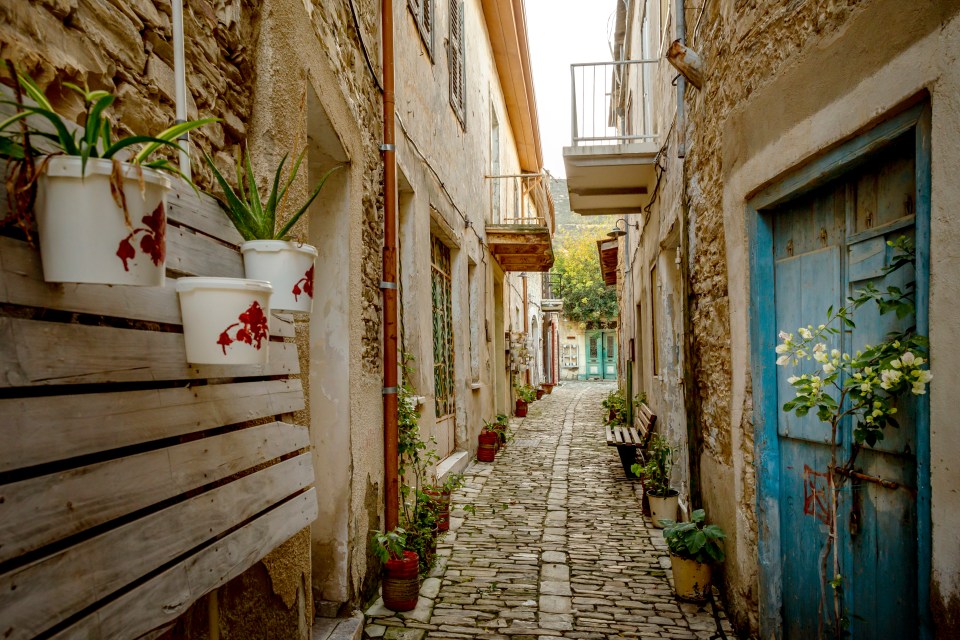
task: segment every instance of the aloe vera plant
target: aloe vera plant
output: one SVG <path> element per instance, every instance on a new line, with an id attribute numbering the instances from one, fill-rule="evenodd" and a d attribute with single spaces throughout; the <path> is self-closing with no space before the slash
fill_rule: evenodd
<path id="1" fill-rule="evenodd" d="M 22 120 L 27 121 L 27 132 L 30 136 L 49 140 L 58 152 L 64 155 L 81 157 L 84 172 L 89 158 L 115 160 L 118 153 L 135 145 L 143 145 L 125 162 L 178 175 L 186 179 L 169 159 L 161 157 L 150 159 L 158 150 L 164 147 L 182 150 L 175 140 L 189 131 L 219 120 L 218 118 L 206 118 L 176 124 L 153 136 L 137 135 L 114 139 L 111 123 L 105 112 L 115 102 L 115 96 L 106 91 L 83 88 L 68 82 L 63 82 L 63 86 L 83 97 L 85 112 L 85 129 L 71 131 L 65 118 L 56 111 L 43 92 L 30 76 L 16 71 L 17 80 L 25 95 L 35 104 L 6 100 L 0 102 L 16 106 L 17 112 L 0 123 L 0 156 L 13 161 L 23 160 L 28 155 L 49 155 L 37 151 L 22 141 L 20 128 L 11 128 Z M 32 116 L 43 118 L 53 126 L 53 132 L 38 130 L 27 120 Z"/>
<path id="2" fill-rule="evenodd" d="M 286 179 L 281 186 L 281 177 L 289 154 L 284 155 L 279 164 L 274 175 L 270 192 L 265 202 L 262 198 L 254 176 L 249 150 L 245 151 L 242 160 L 238 159 L 236 170 L 236 190 L 231 186 L 217 168 L 209 156 L 204 156 L 223 192 L 224 196 L 221 203 L 231 221 L 245 240 L 283 240 L 319 194 L 329 177 L 344 165 L 336 165 L 324 173 L 306 201 L 286 222 L 279 230 L 276 229 L 277 209 L 282 208 L 290 186 L 296 177 L 301 163 L 306 153 L 306 147 L 297 157 Z"/>

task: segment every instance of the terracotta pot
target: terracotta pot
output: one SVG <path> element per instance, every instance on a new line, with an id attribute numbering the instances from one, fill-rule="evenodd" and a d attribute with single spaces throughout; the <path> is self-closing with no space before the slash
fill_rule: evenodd
<path id="1" fill-rule="evenodd" d="M 384 605 L 394 611 L 409 611 L 416 607 L 419 596 L 419 558 L 416 553 L 409 551 L 404 551 L 402 558 L 388 560 L 384 567 L 382 590 Z"/>
<path id="2" fill-rule="evenodd" d="M 681 599 L 702 602 L 708 598 L 711 580 L 711 566 L 694 560 L 671 555 L 670 557 L 676 595 Z"/>
<path id="3" fill-rule="evenodd" d="M 536 399 L 538 400 L 542 399 L 543 396 L 545 392 L 543 388 L 537 388 L 535 394 L 536 392 Z"/>
<path id="4" fill-rule="evenodd" d="M 677 517 L 678 503 L 678 495 L 676 491 L 672 490 L 667 496 L 661 496 L 649 495 L 649 499 L 651 514 L 651 520 L 654 527 L 659 528 L 664 528 L 663 520 L 669 520 L 676 521 Z"/>
<path id="5" fill-rule="evenodd" d="M 529 404 L 520 399 L 516 399 L 515 416 L 518 417 L 526 417 L 527 413 L 528 405 Z"/>
<path id="6" fill-rule="evenodd" d="M 554 384 L 550 383 L 543 383 L 542 387 L 544 391 L 547 395 L 551 394 L 554 386 Z"/>
<path id="7" fill-rule="evenodd" d="M 492 431 L 482 431 L 478 437 L 478 441 L 477 460 L 484 462 L 491 462 L 494 460 L 499 439 L 496 433 Z"/>
<path id="8" fill-rule="evenodd" d="M 445 532 L 449 530 L 450 518 L 450 493 L 447 491 L 441 491 L 427 490 L 423 492 L 428 495 L 433 503 L 436 514 L 436 523 L 438 532 Z"/>

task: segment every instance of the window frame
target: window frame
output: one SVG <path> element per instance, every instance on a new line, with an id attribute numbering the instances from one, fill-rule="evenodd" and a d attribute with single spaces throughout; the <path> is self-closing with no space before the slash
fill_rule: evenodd
<path id="1" fill-rule="evenodd" d="M 448 85 L 449 103 L 462 128 L 466 130 L 466 60 L 465 51 L 466 35 L 464 29 L 466 7 L 464 0 L 450 0 L 449 11 L 447 46 L 448 70 L 449 81 Z M 459 37 L 455 38 L 455 28 Z M 457 89 L 459 89 L 459 101 L 457 97 Z"/>
<path id="2" fill-rule="evenodd" d="M 407 5 L 410 13 L 413 18 L 422 42 L 426 49 L 431 63 L 435 63 L 434 56 L 434 52 L 435 0 L 407 0 Z"/>

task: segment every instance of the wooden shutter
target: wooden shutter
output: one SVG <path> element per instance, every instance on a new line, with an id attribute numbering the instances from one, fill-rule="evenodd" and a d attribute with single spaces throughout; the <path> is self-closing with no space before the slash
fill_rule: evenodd
<path id="1" fill-rule="evenodd" d="M 407 0 L 409 10 L 413 16 L 422 40 L 427 49 L 429 57 L 433 62 L 433 40 L 433 22 L 435 0 Z"/>
<path id="2" fill-rule="evenodd" d="M 464 20 L 464 3 L 460 0 L 451 0 L 450 9 L 449 42 L 448 46 L 449 76 L 449 87 L 450 103 L 461 124 L 465 127 L 465 51 Z"/>

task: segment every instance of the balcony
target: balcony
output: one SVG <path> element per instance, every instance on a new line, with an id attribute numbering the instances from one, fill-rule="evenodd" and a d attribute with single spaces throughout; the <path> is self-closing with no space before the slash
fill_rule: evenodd
<path id="1" fill-rule="evenodd" d="M 497 261 L 505 272 L 545 272 L 552 267 L 554 260 L 552 237 L 554 229 L 554 216 L 553 205 L 545 184 L 546 176 L 539 174 L 517 174 L 487 176 L 491 206 L 486 227 L 487 244 Z"/>
<path id="2" fill-rule="evenodd" d="M 542 278 L 541 303 L 541 310 L 546 313 L 551 312 L 562 312 L 563 308 L 562 291 L 562 278 L 561 274 L 551 273 L 545 273 Z"/>
<path id="3" fill-rule="evenodd" d="M 650 89 L 658 60 L 571 64 L 572 145 L 563 150 L 571 210 L 581 215 L 638 214 L 650 198 L 656 177 L 655 162 L 659 147 Z"/>

